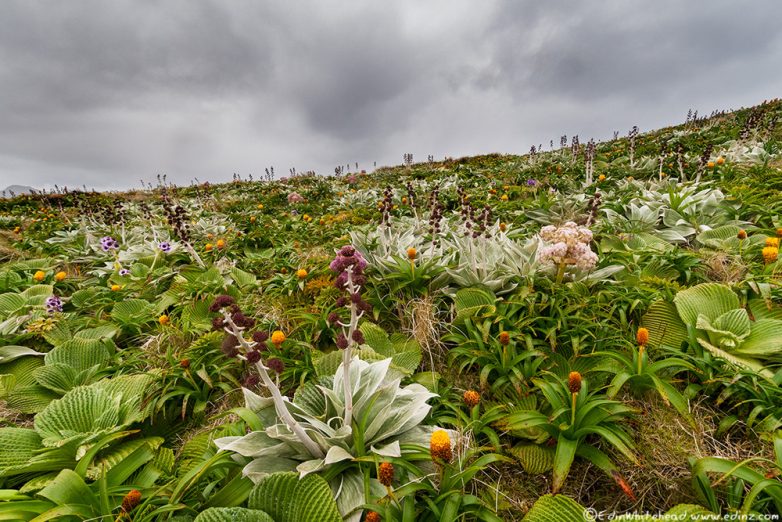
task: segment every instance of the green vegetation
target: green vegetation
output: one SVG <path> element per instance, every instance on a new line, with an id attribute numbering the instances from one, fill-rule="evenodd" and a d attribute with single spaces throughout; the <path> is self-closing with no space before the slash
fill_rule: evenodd
<path id="1" fill-rule="evenodd" d="M 0 201 L 0 520 L 233 521 L 584 521 L 610 513 L 658 513 L 679 521 L 712 515 L 767 515 L 782 511 L 782 263 L 778 258 L 782 224 L 781 101 L 602 143 L 579 144 L 517 156 L 499 154 L 320 177 L 309 173 L 285 179 L 176 187 L 163 182 L 148 191 L 117 194 L 61 191 Z"/>

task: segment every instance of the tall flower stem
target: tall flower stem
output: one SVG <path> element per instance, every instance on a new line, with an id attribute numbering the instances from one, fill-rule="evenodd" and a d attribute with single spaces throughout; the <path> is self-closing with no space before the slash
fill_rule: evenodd
<path id="1" fill-rule="evenodd" d="M 347 267 L 347 282 L 346 287 L 351 298 L 350 309 L 351 317 L 348 326 L 348 345 L 343 352 L 343 359 L 342 363 L 343 371 L 343 385 L 345 405 L 344 420 L 344 426 L 352 427 L 352 422 L 353 403 L 352 388 L 350 378 L 350 365 L 352 358 L 352 348 L 355 342 L 353 338 L 358 325 L 358 321 L 362 314 L 358 310 L 357 304 L 353 302 L 352 297 L 357 290 L 353 280 L 353 267 Z"/>
<path id="2" fill-rule="evenodd" d="M 264 384 L 271 394 L 278 417 L 285 423 L 298 438 L 303 445 L 307 448 L 311 455 L 317 458 L 323 458 L 324 454 L 320 447 L 307 435 L 302 427 L 293 417 L 286 407 L 285 402 L 279 389 L 269 375 L 266 367 L 260 360 L 255 365 Z M 235 337 L 246 353 L 254 348 L 243 338 L 242 332 L 232 319 L 229 313 L 224 311 L 223 314 L 225 322 L 229 327 L 228 332 Z"/>

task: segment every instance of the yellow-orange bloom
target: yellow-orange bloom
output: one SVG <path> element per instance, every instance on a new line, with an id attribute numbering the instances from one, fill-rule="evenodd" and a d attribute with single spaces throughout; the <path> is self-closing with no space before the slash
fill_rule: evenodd
<path id="1" fill-rule="evenodd" d="M 55 274 L 55 280 L 59 282 L 60 282 L 66 279 L 67 275 L 68 274 L 64 271 L 60 271 Z"/>
<path id="2" fill-rule="evenodd" d="M 285 335 L 282 331 L 278 330 L 277 330 L 272 333 L 271 338 L 272 343 L 278 346 L 282 344 L 286 339 Z"/>
<path id="3" fill-rule="evenodd" d="M 140 502 L 142 496 L 140 491 L 136 489 L 132 489 L 123 499 L 121 504 L 121 508 L 122 512 L 126 513 L 130 513 Z"/>
<path id="4" fill-rule="evenodd" d="M 738 239 L 743 240 L 747 238 L 747 233 L 744 229 L 740 229 L 737 235 Z"/>
<path id="5" fill-rule="evenodd" d="M 471 408 L 479 404 L 480 400 L 480 395 L 477 391 L 473 390 L 466 390 L 463 395 L 463 399 L 466 405 Z"/>
<path id="6" fill-rule="evenodd" d="M 38 282 L 40 282 L 44 280 L 46 276 L 45 272 L 44 272 L 40 270 L 38 272 L 37 270 L 33 276 L 33 279 Z"/>
<path id="7" fill-rule="evenodd" d="M 707 164 L 707 167 L 711 169 L 712 168 L 714 168 L 715 164 L 713 161 L 709 161 Z"/>
<path id="8" fill-rule="evenodd" d="M 782 228 L 777 228 L 776 231 L 776 236 L 780 238 L 782 238 Z"/>
<path id="9" fill-rule="evenodd" d="M 368 511 L 365 517 L 364 521 L 367 522 L 381 522 L 381 517 L 378 512 L 372 511 Z"/>
<path id="10" fill-rule="evenodd" d="M 381 484 L 389 488 L 392 485 L 394 477 L 394 467 L 392 463 L 388 462 L 383 462 L 379 465 L 378 474 L 378 479 Z"/>
<path id="11" fill-rule="evenodd" d="M 762 249 L 762 256 L 764 260 L 767 264 L 777 261 L 778 257 L 779 249 L 776 247 L 768 246 Z"/>
<path id="12" fill-rule="evenodd" d="M 412 261 L 412 260 L 416 259 L 417 254 L 417 250 L 413 247 L 411 247 L 407 249 L 407 255 L 408 259 Z"/>
<path id="13" fill-rule="evenodd" d="M 501 196 L 501 200 L 504 201 L 508 201 L 509 198 L 507 194 L 504 194 Z"/>
<path id="14" fill-rule="evenodd" d="M 433 460 L 441 460 L 445 462 L 450 462 L 453 456 L 450 437 L 445 430 L 437 430 L 432 433 L 430 440 L 430 452 Z"/>
<path id="15" fill-rule="evenodd" d="M 600 181 L 601 182 L 606 180 L 606 176 L 604 174 L 600 174 L 598 177 L 598 181 Z"/>
<path id="16" fill-rule="evenodd" d="M 225 248 L 226 244 L 226 241 L 222 239 L 219 239 L 216 243 L 216 245 L 218 249 L 221 249 Z"/>
<path id="17" fill-rule="evenodd" d="M 120 285 L 116 284 L 115 284 L 111 286 L 111 290 L 117 292 L 115 291 L 119 291 L 121 289 Z"/>
<path id="18" fill-rule="evenodd" d="M 636 338 L 637 342 L 640 346 L 645 346 L 649 339 L 649 330 L 643 327 L 637 329 L 637 334 Z"/>
<path id="19" fill-rule="evenodd" d="M 505 232 L 507 230 L 507 226 L 506 223 L 501 222 L 499 225 L 499 228 L 501 232 Z"/>
<path id="20" fill-rule="evenodd" d="M 251 223 L 255 223 L 257 219 L 256 216 L 251 216 L 250 221 Z"/>
<path id="21" fill-rule="evenodd" d="M 296 275 L 298 279 L 302 280 L 306 278 L 308 274 L 307 270 L 301 268 L 296 271 Z"/>
<path id="22" fill-rule="evenodd" d="M 576 371 L 569 372 L 568 381 L 568 386 L 571 393 L 575 394 L 580 392 L 582 385 L 582 377 L 580 373 Z"/>
<path id="23" fill-rule="evenodd" d="M 164 314 L 159 317 L 158 322 L 162 325 L 168 325 L 170 322 L 170 317 Z"/>
<path id="24" fill-rule="evenodd" d="M 207 252 L 212 251 L 213 247 L 214 246 L 210 243 L 208 243 L 205 245 L 205 249 Z"/>
<path id="25" fill-rule="evenodd" d="M 508 332 L 507 331 L 503 331 L 498 335 L 498 339 L 501 345 L 505 346 L 509 344 L 510 340 L 510 336 Z"/>
<path id="26" fill-rule="evenodd" d="M 765 246 L 768 247 L 774 247 L 778 248 L 779 247 L 780 239 L 777 237 L 767 237 L 765 240 Z"/>
<path id="27" fill-rule="evenodd" d="M 718 157 L 716 161 L 716 164 L 721 166 L 722 165 L 725 163 L 725 159 L 722 157 Z"/>
<path id="28" fill-rule="evenodd" d="M 264 208 L 264 205 L 262 204 L 258 204 L 257 207 L 260 211 L 261 210 Z"/>
<path id="29" fill-rule="evenodd" d="M 18 226 L 14 228 L 13 232 L 16 234 L 20 233 L 21 231 L 21 227 Z"/>

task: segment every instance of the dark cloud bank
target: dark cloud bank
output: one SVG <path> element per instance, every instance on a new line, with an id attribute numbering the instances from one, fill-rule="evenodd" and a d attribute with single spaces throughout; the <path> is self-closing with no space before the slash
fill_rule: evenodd
<path id="1" fill-rule="evenodd" d="M 106 0 L 45 1 L 7 0 L 0 4 L 0 188 L 10 184 L 88 186 L 104 189 L 134 187 L 162 172 L 176 182 L 229 180 L 234 172 L 259 174 L 272 164 L 278 173 L 294 168 L 329 173 L 338 164 L 358 162 L 361 167 L 398 163 L 406 151 L 420 159 L 491 152 L 526 152 L 532 144 L 546 143 L 564 133 L 599 138 L 639 125 L 643 130 L 682 121 L 689 107 L 705 112 L 754 104 L 782 93 L 782 2 L 616 0 L 595 2 L 509 1 L 298 2 Z"/>

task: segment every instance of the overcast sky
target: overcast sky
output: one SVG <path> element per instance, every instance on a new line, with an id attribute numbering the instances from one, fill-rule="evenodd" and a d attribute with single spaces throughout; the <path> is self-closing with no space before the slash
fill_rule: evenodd
<path id="1" fill-rule="evenodd" d="M 162 172 L 177 183 L 229 181 L 234 173 L 259 175 L 270 165 L 280 175 L 292 167 L 328 174 L 339 164 L 358 162 L 360 168 L 400 163 L 404 153 L 412 152 L 416 160 L 494 152 L 526 153 L 530 146 L 578 132 L 582 142 L 639 126 L 642 131 L 683 121 L 690 107 L 703 113 L 753 104 L 782 95 L 782 0 L 739 2 L 734 0 L 494 1 L 421 0 L 399 1 L 307 1 L 1 0 L 0 5 L 0 188 L 16 183 L 40 187 L 85 185 L 101 189 L 137 187 Z"/>

